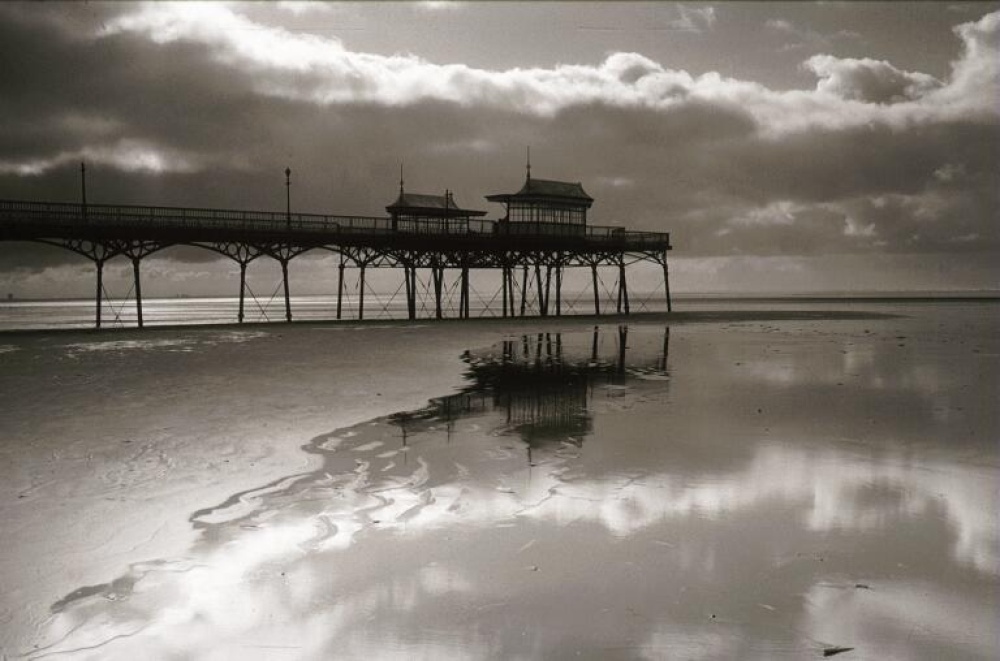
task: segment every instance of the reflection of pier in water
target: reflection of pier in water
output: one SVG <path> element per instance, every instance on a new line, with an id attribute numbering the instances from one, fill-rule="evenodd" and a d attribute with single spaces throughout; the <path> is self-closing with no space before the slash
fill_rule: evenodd
<path id="1" fill-rule="evenodd" d="M 652 357 L 647 356 L 631 363 L 628 356 L 628 326 L 621 325 L 614 335 L 614 354 L 602 351 L 600 330 L 597 326 L 586 344 L 565 342 L 561 333 L 540 333 L 507 340 L 485 352 L 467 352 L 464 358 L 469 365 L 468 376 L 475 382 L 458 393 L 436 399 L 425 409 L 392 415 L 389 420 L 401 428 L 404 445 L 408 436 L 445 425 L 449 435 L 456 420 L 492 412 L 502 412 L 505 416 L 501 433 L 515 432 L 528 445 L 529 461 L 531 449 L 550 444 L 569 443 L 580 446 L 584 436 L 592 430 L 590 403 L 595 386 L 621 386 L 629 379 L 644 375 L 662 379 L 668 376 L 669 326 L 663 331 L 662 350 Z"/>

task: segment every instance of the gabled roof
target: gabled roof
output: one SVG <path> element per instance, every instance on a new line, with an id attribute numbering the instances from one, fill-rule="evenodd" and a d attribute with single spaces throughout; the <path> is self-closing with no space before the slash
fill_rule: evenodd
<path id="1" fill-rule="evenodd" d="M 485 196 L 487 200 L 495 202 L 507 202 L 513 199 L 532 199 L 537 202 L 547 198 L 554 201 L 567 202 L 573 202 L 589 207 L 593 202 L 593 198 L 584 191 L 581 183 L 566 182 L 532 178 L 528 178 L 522 187 L 517 193 L 509 194 L 497 194 Z"/>
<path id="2" fill-rule="evenodd" d="M 554 196 L 554 197 L 573 198 L 592 202 L 593 198 L 588 195 L 583 189 L 581 183 L 577 182 L 575 183 L 531 178 L 527 180 L 522 188 L 516 195 Z"/>
<path id="3" fill-rule="evenodd" d="M 387 206 L 386 210 L 390 212 L 397 211 L 407 211 L 419 214 L 423 213 L 434 216 L 450 216 L 454 217 L 465 216 L 483 216 L 487 212 L 477 210 L 463 209 L 456 203 L 452 195 L 432 195 L 402 192 L 392 204 Z"/>

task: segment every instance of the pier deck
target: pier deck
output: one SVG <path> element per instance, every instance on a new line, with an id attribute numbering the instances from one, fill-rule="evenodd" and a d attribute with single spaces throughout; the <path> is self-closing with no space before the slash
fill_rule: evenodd
<path id="1" fill-rule="evenodd" d="M 595 313 L 601 313 L 598 297 L 597 267 L 619 267 L 617 312 L 628 314 L 629 304 L 625 267 L 637 261 L 649 261 L 662 266 L 667 307 L 671 308 L 667 254 L 671 247 L 669 233 L 632 231 L 612 226 L 574 226 L 551 223 L 512 223 L 474 218 L 442 224 L 433 220 L 407 222 L 405 226 L 395 225 L 389 217 L 350 216 L 245 210 L 0 200 L 0 241 L 34 241 L 68 249 L 95 262 L 97 273 L 95 326 L 101 327 L 102 273 L 106 261 L 121 256 L 132 260 L 138 326 L 142 327 L 140 265 L 143 258 L 172 245 L 200 246 L 236 261 L 242 270 L 238 321 L 243 322 L 246 265 L 264 255 L 281 263 L 285 297 L 286 321 L 292 321 L 288 275 L 289 261 L 310 250 L 319 249 L 339 254 L 337 319 L 342 318 L 343 270 L 351 265 L 360 270 L 362 296 L 357 317 L 363 318 L 364 273 L 367 268 L 404 268 L 409 318 L 416 318 L 416 269 L 430 269 L 435 291 L 434 317 L 443 317 L 441 298 L 445 269 L 460 270 L 459 317 L 469 318 L 469 269 L 500 269 L 504 317 L 524 312 L 529 296 L 540 315 L 562 314 L 561 294 L 563 268 L 591 267 L 593 278 Z M 528 286 L 528 273 L 533 269 L 535 293 Z M 518 290 L 514 273 L 521 269 L 521 285 Z"/>

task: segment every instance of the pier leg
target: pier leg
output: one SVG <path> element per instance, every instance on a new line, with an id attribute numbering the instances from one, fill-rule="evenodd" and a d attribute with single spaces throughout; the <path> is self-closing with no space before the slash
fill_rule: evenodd
<path id="1" fill-rule="evenodd" d="M 525 316 L 526 312 L 527 293 L 528 273 L 528 266 L 523 264 L 522 275 L 521 300 L 520 305 L 520 316 Z"/>
<path id="2" fill-rule="evenodd" d="M 137 323 L 139 329 L 143 328 L 142 294 L 141 291 L 140 266 L 140 257 L 132 257 L 136 301 Z"/>
<path id="3" fill-rule="evenodd" d="M 411 269 L 411 274 L 412 286 L 411 284 L 412 300 L 411 304 L 412 312 L 412 318 L 416 320 L 417 314 L 418 282 L 417 277 L 417 270 L 415 266 Z"/>
<path id="4" fill-rule="evenodd" d="M 625 369 L 625 364 L 628 328 L 626 325 L 619 325 L 618 329 L 619 341 L 618 373 L 624 373 Z"/>
<path id="5" fill-rule="evenodd" d="M 626 269 L 624 259 L 619 260 L 619 294 L 620 306 L 624 304 L 624 312 L 627 316 L 630 312 L 626 274 Z"/>
<path id="6" fill-rule="evenodd" d="M 246 275 L 247 263 L 242 261 L 239 263 L 240 267 L 240 289 L 239 298 L 238 319 L 238 323 L 243 323 L 244 321 L 245 298 L 246 282 Z"/>
<path id="7" fill-rule="evenodd" d="M 337 302 L 336 315 L 336 320 L 341 320 L 342 316 L 343 286 L 345 266 L 342 255 L 338 268 Z"/>
<path id="8" fill-rule="evenodd" d="M 469 275 L 469 270 L 468 266 L 462 266 L 462 282 L 461 286 L 462 292 L 462 317 L 466 319 L 470 318 L 470 298 Z"/>
<path id="9" fill-rule="evenodd" d="M 507 278 L 507 266 L 503 266 L 501 271 L 502 287 L 502 317 L 506 318 L 508 315 L 508 301 Z"/>
<path id="10" fill-rule="evenodd" d="M 535 270 L 535 275 L 537 295 L 537 304 L 539 316 L 545 316 L 544 297 L 543 284 L 541 274 L 541 265 L 536 262 L 534 270 Z"/>
<path id="11" fill-rule="evenodd" d="M 416 319 L 417 315 L 417 298 L 418 294 L 417 279 L 417 270 L 415 266 L 411 270 L 411 282 L 412 280 L 411 289 L 411 319 Z"/>
<path id="12" fill-rule="evenodd" d="M 551 286 L 552 266 L 547 264 L 546 268 L 545 287 L 544 310 L 545 316 L 548 316 L 551 291 Z"/>
<path id="13" fill-rule="evenodd" d="M 101 325 L 103 281 L 103 273 L 104 259 L 97 259 L 95 262 L 97 271 L 96 272 L 96 307 L 95 312 L 96 316 L 95 321 L 95 328 L 100 329 Z"/>
<path id="14" fill-rule="evenodd" d="M 669 352 L 670 327 L 666 325 L 665 329 L 663 341 L 662 354 L 659 369 L 664 372 L 667 370 L 667 363 Z"/>
<path id="15" fill-rule="evenodd" d="M 668 312 L 672 312 L 671 296 L 669 282 L 669 274 L 666 253 L 664 253 L 663 268 L 665 292 L 666 303 Z"/>
<path id="16" fill-rule="evenodd" d="M 598 358 L 598 349 L 599 331 L 599 327 L 595 326 L 593 331 L 592 342 L 591 361 L 596 362 Z"/>
<path id="17" fill-rule="evenodd" d="M 616 313 L 620 315 L 622 312 L 622 294 L 621 265 L 619 265 L 619 274 L 617 292 L 617 296 Z"/>
<path id="18" fill-rule="evenodd" d="M 563 268 L 561 263 L 556 268 L 556 316 L 561 316 L 562 309 L 561 300 L 562 276 Z"/>
<path id="19" fill-rule="evenodd" d="M 436 319 L 442 319 L 443 315 L 442 308 L 442 292 L 443 268 L 439 266 L 434 266 L 432 272 L 434 284 L 435 306 L 435 315 Z"/>
<path id="20" fill-rule="evenodd" d="M 365 273 L 366 267 L 363 263 L 360 267 L 359 278 L 359 298 L 358 319 L 363 321 L 364 315 L 364 301 L 365 279 Z"/>
<path id="21" fill-rule="evenodd" d="M 290 304 L 290 295 L 288 275 L 288 259 L 284 259 L 280 260 L 282 271 L 286 318 L 286 322 L 292 322 L 292 314 Z"/>
<path id="22" fill-rule="evenodd" d="M 622 260 L 621 265 L 622 297 L 622 301 L 625 305 L 625 314 L 629 314 L 628 297 L 628 277 L 626 277 L 625 268 L 625 262 L 626 261 Z"/>
<path id="23" fill-rule="evenodd" d="M 592 281 L 595 315 L 600 315 L 600 308 L 598 284 L 597 265 L 596 264 L 591 264 L 592 276 Z"/>
<path id="24" fill-rule="evenodd" d="M 414 318 L 412 295 L 411 266 L 404 266 L 404 276 L 406 293 L 407 311 L 408 319 L 413 320 Z"/>

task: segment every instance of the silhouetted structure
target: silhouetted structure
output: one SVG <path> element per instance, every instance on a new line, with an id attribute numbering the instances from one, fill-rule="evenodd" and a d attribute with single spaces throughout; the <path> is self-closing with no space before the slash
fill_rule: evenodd
<path id="1" fill-rule="evenodd" d="M 662 265 L 667 309 L 672 310 L 666 253 L 671 249 L 669 233 L 627 231 L 623 228 L 587 225 L 587 211 L 593 201 L 580 184 L 532 179 L 529 170 L 525 185 L 515 194 L 491 195 L 487 199 L 504 203 L 508 213 L 498 222 L 482 219 L 486 212 L 461 208 L 449 190 L 442 196 L 405 193 L 401 179 L 399 197 L 387 207 L 389 218 L 292 213 L 290 201 L 290 169 L 285 170 L 286 212 L 88 204 L 82 164 L 80 204 L 0 200 L 0 240 L 40 242 L 68 249 L 95 262 L 97 273 L 95 325 L 101 327 L 104 263 L 121 255 L 132 261 L 138 327 L 143 325 L 140 268 L 142 258 L 173 245 L 199 246 L 233 259 L 240 267 L 239 323 L 244 320 L 247 265 L 263 255 L 281 263 L 286 321 L 293 320 L 287 270 L 291 259 L 309 250 L 327 250 L 339 255 L 336 319 L 342 319 L 345 269 L 350 264 L 358 269 L 357 318 L 365 318 L 366 268 L 403 267 L 409 319 L 417 318 L 418 269 L 429 269 L 433 281 L 433 317 L 442 318 L 446 271 L 456 272 L 459 291 L 458 317 L 470 317 L 470 269 L 501 270 L 502 316 L 526 315 L 529 299 L 542 316 L 562 314 L 562 278 L 565 267 L 591 267 L 595 314 L 601 314 L 597 269 L 601 265 L 618 267 L 617 313 L 630 313 L 625 265 L 644 260 Z M 514 271 L 521 268 L 521 287 L 515 286 Z M 534 292 L 529 289 L 529 271 L 534 270 Z"/>

